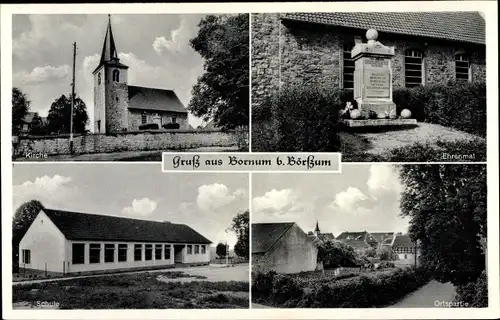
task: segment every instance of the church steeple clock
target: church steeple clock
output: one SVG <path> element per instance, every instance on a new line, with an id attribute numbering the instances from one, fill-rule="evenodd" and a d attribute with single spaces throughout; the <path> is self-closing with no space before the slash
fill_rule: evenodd
<path id="1" fill-rule="evenodd" d="M 126 131 L 128 127 L 128 92 L 127 75 L 128 67 L 120 62 L 113 35 L 111 24 L 111 16 L 108 14 L 108 22 L 100 59 L 99 64 L 93 73 L 94 77 L 94 133 L 113 133 Z"/>

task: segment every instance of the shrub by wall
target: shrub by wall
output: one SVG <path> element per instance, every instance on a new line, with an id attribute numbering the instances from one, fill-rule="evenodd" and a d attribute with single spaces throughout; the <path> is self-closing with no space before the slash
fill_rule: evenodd
<path id="1" fill-rule="evenodd" d="M 397 269 L 387 272 L 381 272 L 373 275 L 369 274 L 342 280 L 338 279 L 331 281 L 321 278 L 307 286 L 289 275 L 274 275 L 270 278 L 270 274 L 258 275 L 252 278 L 252 295 L 256 300 L 277 306 L 295 308 L 337 308 L 341 307 L 358 308 L 380 307 L 392 304 L 396 302 L 425 284 L 430 280 L 431 275 L 425 269 L 407 268 L 405 269 Z M 271 288 L 269 282 L 272 278 L 273 284 Z"/>
<path id="2" fill-rule="evenodd" d="M 451 82 L 445 85 L 430 85 L 411 88 L 398 88 L 393 91 L 393 100 L 397 107 L 398 114 L 404 109 L 409 109 L 412 113 L 412 117 L 418 120 L 437 124 L 485 137 L 486 135 L 486 83 L 471 83 Z"/>
<path id="3" fill-rule="evenodd" d="M 253 117 L 252 140 L 253 151 L 306 152 L 338 151 L 340 147 L 340 141 L 337 134 L 338 130 L 339 111 L 345 107 L 345 102 L 352 100 L 352 93 L 338 88 L 325 88 L 313 85 L 308 87 L 298 86 L 291 86 L 283 87 L 280 92 L 265 100 L 261 105 L 256 107 L 252 112 Z"/>
<path id="4" fill-rule="evenodd" d="M 486 270 L 481 275 L 475 282 L 471 282 L 465 285 L 460 285 L 456 287 L 456 295 L 455 300 L 458 302 L 469 303 L 468 307 L 480 308 L 488 307 L 488 284 Z"/>

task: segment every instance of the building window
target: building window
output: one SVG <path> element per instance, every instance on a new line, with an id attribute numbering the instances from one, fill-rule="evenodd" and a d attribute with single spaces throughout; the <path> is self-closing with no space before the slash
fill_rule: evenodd
<path id="1" fill-rule="evenodd" d="M 112 74 L 113 81 L 118 82 L 119 82 L 119 70 L 115 69 Z"/>
<path id="2" fill-rule="evenodd" d="M 187 245 L 187 254 L 190 255 L 192 254 L 192 245 Z"/>
<path id="3" fill-rule="evenodd" d="M 155 260 L 161 260 L 162 258 L 162 245 L 155 245 Z"/>
<path id="4" fill-rule="evenodd" d="M 405 259 L 407 259 L 407 255 L 405 253 L 404 258 Z"/>
<path id="5" fill-rule="evenodd" d="M 102 84 L 101 83 L 101 74 L 99 71 L 98 76 L 98 85 Z"/>
<path id="6" fill-rule="evenodd" d="M 470 79 L 470 65 L 469 58 L 467 54 L 462 53 L 460 54 L 455 55 L 455 66 L 456 80 L 459 81 L 469 81 Z"/>
<path id="7" fill-rule="evenodd" d="M 418 86 L 423 85 L 423 54 L 420 50 L 410 49 L 405 51 L 405 87 L 414 87 Z"/>
<path id="8" fill-rule="evenodd" d="M 22 252 L 22 262 L 25 264 L 30 264 L 31 262 L 31 251 L 26 249 L 23 249 Z"/>
<path id="9" fill-rule="evenodd" d="M 354 75 L 355 65 L 354 61 L 351 57 L 351 51 L 355 44 L 351 43 L 344 43 L 343 50 L 343 88 L 346 89 L 353 89 L 354 87 Z"/>
<path id="10" fill-rule="evenodd" d="M 194 252 L 195 250 L 195 254 L 199 254 L 200 253 L 199 250 L 199 245 L 195 245 L 194 248 L 195 248 Z"/>
<path id="11" fill-rule="evenodd" d="M 206 246 L 205 245 L 201 245 L 201 253 L 204 254 L 206 253 Z"/>
<path id="12" fill-rule="evenodd" d="M 105 252 L 104 258 L 104 262 L 114 262 L 115 244 L 105 244 L 105 249 L 104 254 Z"/>
<path id="13" fill-rule="evenodd" d="M 146 244 L 145 247 L 145 260 L 147 261 L 152 260 L 153 251 L 153 247 L 152 244 Z"/>
<path id="14" fill-rule="evenodd" d="M 75 264 L 84 264 L 84 258 L 85 244 L 81 243 L 73 243 L 72 246 L 72 263 Z"/>
<path id="15" fill-rule="evenodd" d="M 142 255 L 143 245 L 141 244 L 135 244 L 134 247 L 134 261 L 142 261 Z"/>
<path id="16" fill-rule="evenodd" d="M 89 263 L 100 263 L 100 257 L 101 245 L 99 244 L 91 244 L 93 243 L 89 244 Z"/>
<path id="17" fill-rule="evenodd" d="M 164 254 L 164 258 L 165 260 L 169 260 L 171 259 L 170 254 L 170 245 L 165 245 L 164 250 L 165 251 Z"/>
<path id="18" fill-rule="evenodd" d="M 176 122 L 177 117 L 176 116 L 172 116 L 172 123 L 175 124 Z"/>
<path id="19" fill-rule="evenodd" d="M 118 262 L 123 262 L 127 261 L 127 253 L 128 245 L 126 244 L 118 244 Z"/>
<path id="20" fill-rule="evenodd" d="M 141 124 L 146 124 L 147 122 L 147 115 L 144 111 L 141 115 Z"/>
<path id="21" fill-rule="evenodd" d="M 99 134 L 101 130 L 101 120 L 97 120 L 97 128 Z"/>

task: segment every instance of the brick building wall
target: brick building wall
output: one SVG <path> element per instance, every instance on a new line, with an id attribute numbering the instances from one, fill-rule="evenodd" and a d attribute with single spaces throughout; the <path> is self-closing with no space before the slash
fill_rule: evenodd
<path id="1" fill-rule="evenodd" d="M 106 106 L 106 133 L 111 133 L 122 132 L 128 129 L 128 96 L 127 73 L 127 69 L 105 68 L 106 72 L 106 88 L 105 92 Z M 112 74 L 114 70 L 119 70 L 119 81 L 113 81 Z"/>
<path id="2" fill-rule="evenodd" d="M 364 35 L 367 30 L 361 30 L 303 23 L 293 23 L 281 20 L 281 13 L 265 13 L 263 14 L 252 14 L 252 102 L 254 106 L 260 105 L 264 99 L 277 92 L 281 86 L 293 84 L 306 85 L 318 85 L 326 87 L 343 87 L 344 44 L 354 44 L 356 36 L 365 43 Z M 469 53 L 471 80 L 484 82 L 486 78 L 485 55 L 485 46 L 401 35 L 390 34 L 379 32 L 379 41 L 385 45 L 395 47 L 395 55 L 392 60 L 393 80 L 394 88 L 405 86 L 404 68 L 405 54 L 406 49 L 419 49 L 423 54 L 423 71 L 424 85 L 429 84 L 445 83 L 451 80 L 455 80 L 455 54 L 464 52 Z"/>

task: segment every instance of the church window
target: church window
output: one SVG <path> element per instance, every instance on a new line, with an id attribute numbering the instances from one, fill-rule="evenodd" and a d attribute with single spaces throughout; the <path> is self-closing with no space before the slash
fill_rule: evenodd
<path id="1" fill-rule="evenodd" d="M 98 133 L 100 133 L 101 125 L 101 120 L 97 120 L 97 129 Z"/>
<path id="2" fill-rule="evenodd" d="M 455 66 L 456 80 L 461 81 L 469 81 L 470 79 L 470 66 L 469 59 L 468 55 L 467 55 L 463 53 L 455 55 Z"/>
<path id="3" fill-rule="evenodd" d="M 418 86 L 423 85 L 423 54 L 421 51 L 414 49 L 410 49 L 405 51 L 405 87 L 414 87 Z"/>
<path id="4" fill-rule="evenodd" d="M 343 88 L 346 89 L 353 89 L 354 87 L 354 75 L 355 65 L 354 61 L 351 57 L 351 51 L 354 46 L 354 44 L 349 42 L 350 43 L 345 43 L 343 47 Z"/>
<path id="5" fill-rule="evenodd" d="M 141 124 L 146 124 L 147 122 L 147 115 L 144 111 L 141 115 Z"/>
<path id="6" fill-rule="evenodd" d="M 101 83 L 101 74 L 99 71 L 98 76 L 98 85 L 102 84 Z"/>
<path id="7" fill-rule="evenodd" d="M 117 95 L 116 98 L 115 98 L 117 102 L 119 101 L 119 97 Z"/>
<path id="8" fill-rule="evenodd" d="M 113 81 L 119 82 L 119 70 L 115 69 L 112 74 Z"/>

